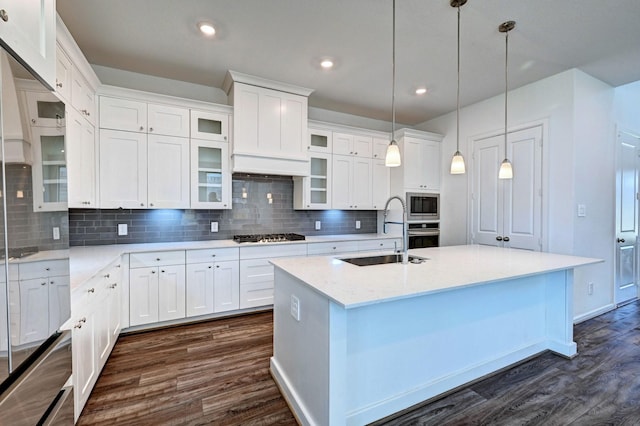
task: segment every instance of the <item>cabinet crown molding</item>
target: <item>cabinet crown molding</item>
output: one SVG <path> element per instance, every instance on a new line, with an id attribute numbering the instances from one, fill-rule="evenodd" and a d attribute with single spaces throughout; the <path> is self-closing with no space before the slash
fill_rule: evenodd
<path id="1" fill-rule="evenodd" d="M 223 83 L 222 88 L 228 96 L 234 82 L 242 83 L 265 88 L 307 97 L 315 90 L 286 83 L 267 79 L 246 74 L 230 70 L 228 70 Z"/>
<path id="2" fill-rule="evenodd" d="M 442 142 L 444 136 L 441 134 L 431 132 L 416 130 L 414 129 L 405 128 L 396 130 L 395 135 L 396 139 L 406 137 L 410 137 L 430 140 L 438 142 Z"/>

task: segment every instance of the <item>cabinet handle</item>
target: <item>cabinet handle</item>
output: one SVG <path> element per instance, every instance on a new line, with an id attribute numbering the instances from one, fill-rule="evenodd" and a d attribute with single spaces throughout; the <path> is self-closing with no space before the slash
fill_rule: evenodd
<path id="1" fill-rule="evenodd" d="M 41 282 L 41 286 L 45 286 L 46 284 L 46 282 Z"/>
<path id="2" fill-rule="evenodd" d="M 74 327 L 75 328 L 79 329 L 82 328 L 82 324 L 83 323 L 79 322 L 75 324 Z"/>
<path id="3" fill-rule="evenodd" d="M 104 274 L 104 278 L 108 278 L 106 279 L 110 278 L 110 274 L 106 274 L 105 276 Z"/>
<path id="4" fill-rule="evenodd" d="M 140 203 L 140 206 L 144 206 L 144 203 Z"/>
<path id="5" fill-rule="evenodd" d="M 617 238 L 617 242 L 620 243 L 624 243 L 625 241 L 625 239 L 623 238 Z"/>
<path id="6" fill-rule="evenodd" d="M 165 273 L 165 270 L 161 270 L 161 273 Z"/>
<path id="7" fill-rule="evenodd" d="M 507 236 L 506 235 L 503 239 L 504 242 L 509 242 L 510 240 L 511 239 Z"/>
<path id="8" fill-rule="evenodd" d="M 50 268 L 48 267 L 44 269 L 47 271 L 50 271 Z"/>
<path id="9" fill-rule="evenodd" d="M 117 283 L 115 283 L 113 284 L 108 288 L 115 289 L 117 287 Z"/>
<path id="10" fill-rule="evenodd" d="M 224 204 L 224 207 L 227 207 L 227 204 Z"/>
<path id="11" fill-rule="evenodd" d="M 5 22 L 7 22 L 9 18 L 8 14 L 5 9 L 1 9 L 0 12 L 0 19 L 1 19 Z"/>
<path id="12" fill-rule="evenodd" d="M 353 152 L 349 152 L 350 155 L 355 154 Z"/>
<path id="13" fill-rule="evenodd" d="M 358 152 L 354 152 L 354 155 L 358 155 Z"/>
<path id="14" fill-rule="evenodd" d="M 81 323 L 86 323 L 87 320 L 86 317 L 84 317 L 79 320 Z"/>
<path id="15" fill-rule="evenodd" d="M 95 292 L 95 288 L 90 288 L 89 290 L 88 288 L 88 293 L 93 293 Z"/>
<path id="16" fill-rule="evenodd" d="M 336 249 L 335 245 L 334 247 L 332 247 L 333 250 L 337 250 Z"/>
<path id="17" fill-rule="evenodd" d="M 502 236 L 497 236 L 496 239 L 498 241 L 502 241 L 503 240 Z"/>
<path id="18" fill-rule="evenodd" d="M 150 272 L 153 274 L 154 274 L 157 272 L 154 270 Z"/>
<path id="19" fill-rule="evenodd" d="M 377 154 L 374 154 L 374 158 L 377 158 Z"/>
<path id="20" fill-rule="evenodd" d="M 212 257 L 216 257 L 216 254 L 212 254 Z"/>
<path id="21" fill-rule="evenodd" d="M 224 136 L 223 140 L 224 138 L 225 142 L 227 140 L 227 136 Z"/>
<path id="22" fill-rule="evenodd" d="M 218 265 L 216 265 L 216 268 L 220 268 L 220 266 Z"/>
<path id="23" fill-rule="evenodd" d="M 56 283 L 54 281 L 50 281 L 50 285 L 54 285 Z"/>
<path id="24" fill-rule="evenodd" d="M 32 124 L 35 124 L 36 122 L 36 120 L 35 119 L 31 119 Z"/>
<path id="25" fill-rule="evenodd" d="M 150 127 L 149 130 L 151 132 L 153 132 L 153 127 Z"/>
<path id="26" fill-rule="evenodd" d="M 160 258 L 156 258 L 156 261 L 160 261 L 161 259 Z"/>
<path id="27" fill-rule="evenodd" d="M 61 88 L 63 87 L 63 84 L 57 81 L 56 83 L 56 87 Z"/>
<path id="28" fill-rule="evenodd" d="M 212 269 L 212 266 L 210 265 L 207 267 L 210 269 Z"/>
<path id="29" fill-rule="evenodd" d="M 150 206 L 152 207 L 155 205 L 152 203 L 150 203 Z"/>
<path id="30" fill-rule="evenodd" d="M 140 131 L 144 130 L 144 127 L 142 126 L 141 125 L 139 129 Z"/>

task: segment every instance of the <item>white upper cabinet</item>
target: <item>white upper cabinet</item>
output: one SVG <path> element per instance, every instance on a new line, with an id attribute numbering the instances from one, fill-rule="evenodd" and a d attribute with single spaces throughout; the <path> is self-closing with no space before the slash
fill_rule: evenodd
<path id="1" fill-rule="evenodd" d="M 100 96 L 99 106 L 100 112 L 100 128 L 126 131 L 133 132 L 147 132 L 147 105 L 145 102 L 102 96 Z"/>
<path id="2" fill-rule="evenodd" d="M 165 105 L 151 104 L 147 104 L 147 115 L 148 133 L 188 138 L 190 133 L 189 130 L 189 109 Z"/>
<path id="3" fill-rule="evenodd" d="M 386 154 L 387 148 L 391 140 L 383 138 L 375 137 L 373 139 L 373 143 L 372 158 L 376 159 L 380 159 L 384 160 L 386 158 Z"/>
<path id="4" fill-rule="evenodd" d="M 191 209 L 231 209 L 231 173 L 229 168 L 228 143 L 195 139 L 191 139 L 190 143 L 191 147 L 191 165 L 190 169 L 191 177 Z"/>
<path id="5" fill-rule="evenodd" d="M 309 126 L 308 150 L 312 152 L 328 153 L 328 154 L 332 153 L 333 147 L 333 132 L 330 130 L 313 128 Z"/>
<path id="6" fill-rule="evenodd" d="M 95 93 L 93 89 L 89 84 L 86 79 L 80 71 L 79 68 L 74 65 L 72 66 L 71 83 L 71 92 L 72 106 L 86 118 L 91 124 L 95 125 L 96 108 L 95 101 Z"/>
<path id="7" fill-rule="evenodd" d="M 65 126 L 65 104 L 59 100 L 56 96 L 48 92 L 31 92 L 27 91 L 23 93 L 26 98 L 27 111 L 29 116 L 29 122 L 31 126 L 45 127 L 60 128 Z"/>
<path id="8" fill-rule="evenodd" d="M 56 50 L 56 78 L 55 89 L 56 93 L 66 101 L 70 101 L 71 97 L 72 65 L 71 61 L 61 47 L 57 45 Z"/>
<path id="9" fill-rule="evenodd" d="M 196 139 L 209 140 L 223 142 L 228 142 L 229 114 L 215 112 L 201 111 L 192 109 L 190 113 L 191 120 L 190 133 L 191 138 Z"/>
<path id="10" fill-rule="evenodd" d="M 38 212 L 47 211 L 66 211 L 68 198 L 67 183 L 67 163 L 65 149 L 65 127 L 56 128 L 38 127 L 31 127 L 32 136 L 33 164 L 32 170 L 34 211 Z"/>
<path id="11" fill-rule="evenodd" d="M 402 166 L 391 169 L 391 192 L 395 194 L 402 194 L 406 192 L 440 192 L 441 156 L 441 148 L 442 136 L 437 134 L 407 129 L 403 129 L 397 132 L 396 139 L 400 147 L 402 162 Z"/>
<path id="12" fill-rule="evenodd" d="M 40 80 L 46 83 L 51 89 L 55 88 L 56 72 L 56 18 L 55 1 L 22 1 L 0 0 L 0 44 L 12 51 L 19 57 L 21 62 L 36 73 Z"/>
<path id="13" fill-rule="evenodd" d="M 350 155 L 368 158 L 372 158 L 373 141 L 373 137 L 360 135 L 334 132 L 333 137 L 333 153 L 341 155 Z"/>
<path id="14" fill-rule="evenodd" d="M 372 208 L 375 210 L 382 210 L 386 202 L 390 195 L 390 168 L 385 166 L 384 158 L 382 159 L 374 159 L 372 162 Z"/>
<path id="15" fill-rule="evenodd" d="M 232 148 L 234 172 L 265 173 L 295 176 L 306 176 L 309 172 L 309 165 L 307 156 L 308 136 L 307 116 L 308 112 L 307 98 L 311 90 L 281 83 L 266 80 L 229 71 L 223 85 L 234 108 L 233 132 L 234 138 Z"/>
<path id="16" fill-rule="evenodd" d="M 367 210 L 372 209 L 372 160 L 368 158 L 360 158 L 353 156 L 333 155 L 332 167 L 333 171 L 331 197 L 332 195 L 332 208 L 348 210 L 350 209 Z"/>
<path id="17" fill-rule="evenodd" d="M 148 198 L 149 208 L 189 208 L 189 150 L 189 139 L 162 135 L 148 135 L 148 161 L 147 165 L 148 175 L 147 181 L 148 187 Z"/>
<path id="18" fill-rule="evenodd" d="M 68 168 L 68 203 L 70 208 L 93 208 L 97 207 L 96 190 L 96 143 L 94 127 L 72 108 L 67 108 L 67 120 L 66 149 Z"/>

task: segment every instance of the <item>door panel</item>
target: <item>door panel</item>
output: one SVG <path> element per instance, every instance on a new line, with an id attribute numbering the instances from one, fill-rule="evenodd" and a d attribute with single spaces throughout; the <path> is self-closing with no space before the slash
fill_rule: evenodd
<path id="1" fill-rule="evenodd" d="M 478 244 L 497 245 L 496 236 L 503 232 L 498 222 L 500 209 L 498 193 L 498 182 L 497 177 L 502 149 L 500 137 L 494 137 L 476 142 L 473 155 L 474 165 L 473 218 L 473 241 Z"/>
<path id="2" fill-rule="evenodd" d="M 638 202 L 637 198 L 639 181 L 638 172 L 639 165 L 638 156 L 638 149 L 640 145 L 640 138 L 620 131 L 617 138 L 617 163 L 616 186 L 616 269 L 615 302 L 619 304 L 638 297 L 637 272 L 638 255 L 636 246 L 638 229 Z"/>

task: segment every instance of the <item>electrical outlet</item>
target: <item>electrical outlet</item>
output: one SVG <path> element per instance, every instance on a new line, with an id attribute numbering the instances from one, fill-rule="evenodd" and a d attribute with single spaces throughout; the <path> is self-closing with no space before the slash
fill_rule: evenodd
<path id="1" fill-rule="evenodd" d="M 586 205 L 584 204 L 578 204 L 577 209 L 577 216 L 580 217 L 586 217 Z"/>
<path id="2" fill-rule="evenodd" d="M 126 224 L 118 224 L 118 236 L 124 236 L 128 235 L 128 225 Z"/>
<path id="3" fill-rule="evenodd" d="M 360 229 L 361 227 L 361 221 L 357 220 L 355 223 L 355 227 L 356 229 Z"/>
<path id="4" fill-rule="evenodd" d="M 588 285 L 588 295 L 593 295 L 594 291 L 594 284 L 593 282 L 589 282 Z"/>
<path id="5" fill-rule="evenodd" d="M 210 224 L 210 230 L 213 234 L 214 233 L 218 232 L 218 222 L 213 222 L 213 220 Z"/>
<path id="6" fill-rule="evenodd" d="M 299 298 L 294 295 L 291 295 L 291 300 L 290 311 L 291 315 L 296 321 L 300 321 L 300 303 Z"/>
<path id="7" fill-rule="evenodd" d="M 55 240 L 59 240 L 60 238 L 60 228 L 58 227 L 53 227 L 53 239 Z"/>
<path id="8" fill-rule="evenodd" d="M 321 230 L 321 221 L 315 221 L 315 230 Z"/>

